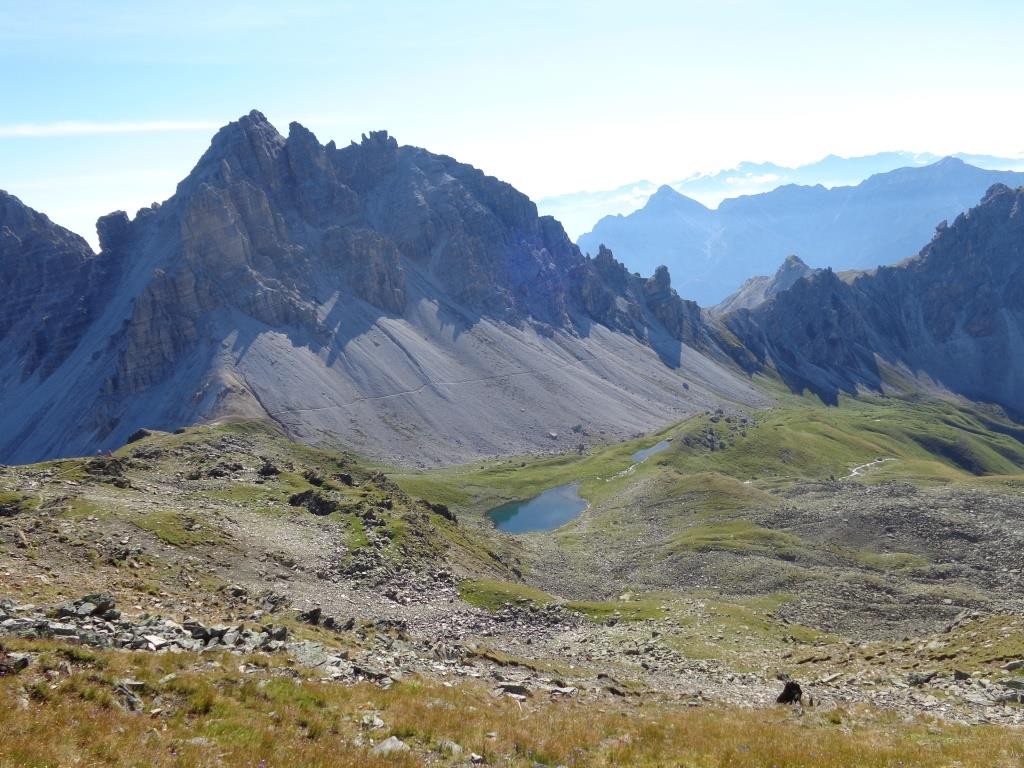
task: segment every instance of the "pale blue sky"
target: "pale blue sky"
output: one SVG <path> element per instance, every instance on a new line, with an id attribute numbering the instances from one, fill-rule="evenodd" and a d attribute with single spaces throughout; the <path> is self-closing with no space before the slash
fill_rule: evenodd
<path id="1" fill-rule="evenodd" d="M 452 155 L 511 182 L 533 197 L 577 190 L 607 188 L 642 178 L 663 181 L 744 161 L 808 162 L 831 152 L 847 155 L 890 149 L 1018 155 L 1024 150 L 1021 41 L 1024 36 L 1024 2 L 711 2 L 580 1 L 454 2 L 191 2 L 0 0 L 0 67 L 5 79 L 0 104 L 0 186 L 92 240 L 94 218 L 117 207 L 130 210 L 168 196 L 204 150 L 215 127 L 258 107 L 283 131 L 297 119 L 326 140 L 347 141 L 370 129 L 387 128 L 401 141 Z"/>

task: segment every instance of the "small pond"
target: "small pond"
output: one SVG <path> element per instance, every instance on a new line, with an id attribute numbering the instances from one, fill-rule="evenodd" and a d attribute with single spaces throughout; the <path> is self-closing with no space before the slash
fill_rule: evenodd
<path id="1" fill-rule="evenodd" d="M 529 500 L 506 503 L 489 511 L 488 515 L 499 530 L 514 534 L 555 529 L 578 517 L 589 505 L 578 493 L 578 483 L 574 482 L 547 490 Z"/>
<path id="2" fill-rule="evenodd" d="M 670 447 L 671 443 L 671 439 L 665 439 L 647 448 L 639 450 L 632 455 L 632 460 L 636 463 L 642 463 L 651 456 L 663 451 Z"/>
<path id="3" fill-rule="evenodd" d="M 530 499 L 506 503 L 490 510 L 487 514 L 498 529 L 508 533 L 517 534 L 556 529 L 576 518 L 587 508 L 588 504 L 578 493 L 579 483 L 575 482 L 549 489 Z M 668 438 L 632 454 L 632 461 L 638 464 L 670 447 L 672 439 Z"/>

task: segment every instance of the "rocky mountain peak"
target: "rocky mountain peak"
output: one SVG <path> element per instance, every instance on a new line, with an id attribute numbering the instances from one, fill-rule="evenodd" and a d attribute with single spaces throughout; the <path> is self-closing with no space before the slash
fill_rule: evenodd
<path id="1" fill-rule="evenodd" d="M 293 121 L 289 125 L 288 135 L 286 141 L 286 146 L 290 152 L 304 151 L 307 155 L 312 156 L 324 154 L 324 148 L 320 143 L 315 134 L 310 130 L 298 122 Z"/>
<path id="2" fill-rule="evenodd" d="M 723 200 L 715 210 L 701 210 L 695 202 L 686 207 L 679 198 L 665 193 L 657 197 L 664 205 L 651 204 L 626 216 L 605 217 L 591 231 L 577 239 L 582 250 L 591 251 L 601 241 L 632 269 L 647 273 L 663 262 L 672 270 L 678 292 L 707 306 L 723 301 L 752 275 L 771 275 L 786 254 L 797 253 L 811 266 L 831 266 L 836 270 L 872 269 L 881 264 L 894 264 L 917 252 L 932 236 L 937 222 L 951 221 L 969 205 L 981 199 L 986 189 L 997 181 L 1016 187 L 1024 182 L 1024 173 L 980 169 L 954 158 L 920 167 L 908 156 L 912 166 L 875 174 L 854 186 L 780 186 L 773 191 Z"/>
<path id="3" fill-rule="evenodd" d="M 739 290 L 711 309 L 714 314 L 724 314 L 741 309 L 752 309 L 771 299 L 790 288 L 802 278 L 813 275 L 818 271 L 805 264 L 798 256 L 790 254 L 783 262 L 772 276 L 759 276 L 747 279 Z"/>
<path id="4" fill-rule="evenodd" d="M 649 199 L 642 210 L 652 214 L 658 214 L 684 212 L 702 214 L 709 210 L 701 203 L 679 192 L 669 185 L 661 185 Z"/>
<path id="5" fill-rule="evenodd" d="M 597 255 L 594 258 L 597 263 L 604 266 L 609 266 L 616 263 L 613 255 L 610 249 L 609 249 L 603 244 L 599 244 Z"/>
<path id="6" fill-rule="evenodd" d="M 774 275 L 769 295 L 774 295 L 789 288 L 798 280 L 814 272 L 814 270 L 795 254 L 788 255 Z"/>
<path id="7" fill-rule="evenodd" d="M 119 210 L 103 216 L 98 219 L 96 225 L 101 251 L 110 252 L 118 249 L 126 241 L 131 225 L 127 212 Z"/>
<path id="8" fill-rule="evenodd" d="M 776 275 L 795 270 L 807 269 L 807 266 L 801 258 L 795 254 L 789 254 L 784 260 L 776 273 Z"/>
<path id="9" fill-rule="evenodd" d="M 213 146 L 223 143 L 231 143 L 240 141 L 244 139 L 256 144 L 278 142 L 281 138 L 280 134 L 275 127 L 261 111 L 254 109 L 248 113 L 229 123 L 223 127 L 216 133 L 211 142 Z"/>
<path id="10" fill-rule="evenodd" d="M 452 461 L 508 449 L 523 452 L 549 445 L 548 430 L 560 433 L 600 412 L 603 426 L 619 434 L 660 423 L 667 404 L 686 410 L 690 395 L 677 383 L 685 346 L 716 372 L 699 398 L 725 387 L 744 400 L 750 387 L 715 366 L 728 360 L 716 328 L 705 324 L 698 306 L 679 298 L 664 267 L 648 279 L 629 273 L 606 248 L 586 259 L 554 219 L 538 216 L 536 205 L 513 187 L 455 159 L 400 144 L 386 131 L 373 131 L 341 149 L 293 122 L 285 138 L 256 110 L 222 128 L 171 200 L 140 211 L 133 221 L 120 210 L 98 220 L 102 251 L 96 259 L 81 239 L 79 250 L 46 246 L 46 263 L 60 266 L 44 281 L 20 235 L 9 238 L 18 256 L 0 265 L 5 272 L 27 264 L 19 279 L 27 297 L 46 297 L 45 306 L 27 306 L 5 296 L 0 327 L 0 377 L 20 370 L 18 381 L 0 380 L 0 389 L 24 407 L 0 418 L 0 458 L 30 459 L 117 445 L 140 426 L 172 427 L 222 415 L 263 415 L 278 421 L 293 437 L 345 441 L 382 457 Z M 32 227 L 56 242 L 72 236 L 41 218 Z M 519 408 L 522 401 L 546 410 L 547 431 L 532 428 L 538 413 Z M 610 374 L 603 344 L 612 344 L 619 361 Z M 19 209 L 5 218 L 20 220 L 31 215 Z M 704 374 L 690 369 L 691 382 Z"/>
<path id="11" fill-rule="evenodd" d="M 284 145 L 286 140 L 260 111 L 254 110 L 221 128 L 214 136 L 209 147 L 187 179 L 179 187 L 179 192 L 192 189 L 204 182 L 217 182 L 237 176 L 253 179 L 266 178 L 272 171 L 274 161 Z"/>
<path id="12" fill-rule="evenodd" d="M 69 249 L 92 253 L 91 249 L 83 238 L 55 224 L 44 214 L 36 211 L 26 205 L 17 197 L 0 189 L 0 254 L 9 254 L 13 248 L 31 244 L 38 240 L 40 245 L 47 244 L 51 245 L 58 244 Z M 6 250 L 3 244 L 6 240 Z"/>
<path id="13" fill-rule="evenodd" d="M 106 275 L 104 264 L 81 237 L 55 224 L 46 216 L 30 208 L 13 195 L 0 191 L 0 348 L 13 349 L 17 364 L 8 368 L 23 382 L 36 373 L 46 377 L 63 362 L 77 343 L 86 325 L 95 314 L 96 307 L 89 296 L 104 284 Z"/>
<path id="14" fill-rule="evenodd" d="M 649 283 L 659 290 L 668 291 L 671 287 L 671 279 L 668 268 L 664 265 L 661 265 L 656 268 L 654 275 L 649 279 Z"/>
<path id="15" fill-rule="evenodd" d="M 938 229 L 934 238 L 915 257 L 896 267 L 880 268 L 879 273 L 896 274 L 902 268 L 950 282 L 950 289 L 959 286 L 959 290 L 968 291 L 985 289 L 1001 294 L 1024 278 L 1024 187 L 1013 188 L 997 183 L 989 189 L 980 204 L 957 217 L 953 224 Z"/>
<path id="16" fill-rule="evenodd" d="M 399 145 L 397 141 L 394 137 L 390 136 L 388 130 L 378 130 L 362 134 L 359 146 L 366 148 L 370 148 L 391 151 L 396 151 Z M 351 144 L 356 145 L 355 140 Z"/>
<path id="17" fill-rule="evenodd" d="M 338 169 L 339 176 L 348 186 L 360 191 L 367 191 L 396 169 L 399 161 L 399 144 L 385 129 L 362 134 L 360 142 L 353 141 L 346 147 L 331 153 L 332 161 Z"/>
<path id="18" fill-rule="evenodd" d="M 989 187 L 985 193 L 982 200 L 982 205 L 990 202 L 996 198 L 1005 195 L 1012 195 L 1015 191 L 1010 187 L 1001 183 L 996 183 Z"/>

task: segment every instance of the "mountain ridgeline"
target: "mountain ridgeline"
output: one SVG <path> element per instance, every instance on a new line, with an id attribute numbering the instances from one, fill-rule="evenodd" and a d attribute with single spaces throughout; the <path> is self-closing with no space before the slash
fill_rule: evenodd
<path id="1" fill-rule="evenodd" d="M 503 453 L 576 447 L 578 424 L 611 436 L 626 436 L 728 399 L 753 404 L 764 398 L 729 366 L 715 327 L 705 322 L 696 304 L 678 298 L 664 268 L 648 279 L 634 277 L 604 249 L 593 259 L 583 256 L 554 219 L 538 216 L 534 203 L 510 186 L 457 161 L 398 143 L 384 131 L 346 147 L 322 146 L 310 131 L 293 122 L 286 138 L 256 111 L 218 131 L 209 149 L 167 202 L 139 211 L 133 220 L 121 211 L 99 219 L 100 253 L 7 194 L 0 201 L 0 393 L 0 461 L 23 461 L 116 447 L 141 425 L 166 429 L 220 416 L 271 417 L 296 439 L 348 444 L 382 459 L 429 464 Z"/>
<path id="2" fill-rule="evenodd" d="M 988 190 L 980 205 L 957 217 L 952 225 L 940 224 L 931 242 L 915 257 L 895 266 L 841 277 L 831 270 L 818 270 L 755 307 L 739 309 L 725 316 L 726 324 L 762 364 L 775 368 L 793 390 L 809 389 L 833 404 L 841 392 L 856 393 L 860 388 L 901 390 L 913 385 L 946 389 L 976 400 L 998 403 L 1019 414 L 1024 413 L 1024 190 L 997 185 Z"/>
<path id="3" fill-rule="evenodd" d="M 629 437 L 711 408 L 764 406 L 773 400 L 753 374 L 779 375 L 793 390 L 810 389 L 829 402 L 860 390 L 946 390 L 1023 411 L 1024 245 L 1020 191 L 994 186 L 979 206 L 939 229 L 920 255 L 894 267 L 842 277 L 790 257 L 773 278 L 758 278 L 711 311 L 679 297 L 664 265 L 645 278 L 632 273 L 602 246 L 589 258 L 572 243 L 560 225 L 512 187 L 471 167 L 375 132 L 341 149 L 293 122 L 286 138 L 256 111 L 221 129 L 202 158 L 169 200 L 129 215 L 117 211 L 97 221 L 100 252 L 6 193 L 0 199 L 0 462 L 12 463 L 112 449 L 142 426 L 166 430 L 224 417 L 271 419 L 293 438 L 314 444 L 343 445 L 380 461 L 427 466 L 519 453 L 581 450 L 591 443 Z M 657 194 L 648 207 L 675 202 Z"/>
<path id="4" fill-rule="evenodd" d="M 698 173 L 667 183 L 672 189 L 709 207 L 717 206 L 726 199 L 766 193 L 785 185 L 856 186 L 871 176 L 903 168 L 931 165 L 944 158 L 933 154 L 898 151 L 887 151 L 864 156 L 844 157 L 829 155 L 813 163 L 791 167 L 769 162 L 742 162 L 734 167 L 710 173 Z M 625 216 L 640 209 L 659 186 L 647 180 L 639 180 L 613 189 L 575 192 L 541 198 L 537 202 L 540 210 L 559 219 L 571 237 L 577 238 L 594 228 L 594 223 L 606 217 Z M 979 168 L 1024 171 L 1024 158 L 997 157 L 989 155 L 958 154 L 953 156 Z M 980 191 L 968 203 L 976 202 Z"/>
<path id="5" fill-rule="evenodd" d="M 660 187 L 643 208 L 627 216 L 607 216 L 578 240 L 581 249 L 594 254 L 601 243 L 612 249 L 629 268 L 646 273 L 661 263 L 669 266 L 681 294 L 706 306 L 721 302 L 751 276 L 767 274 L 788 255 L 796 254 L 813 268 L 866 269 L 897 262 L 916 253 L 929 238 L 938 222 L 951 220 L 977 202 L 991 185 L 998 183 L 1014 186 L 1024 184 L 1023 172 L 984 170 L 951 156 L 927 166 L 902 168 L 874 175 L 857 185 L 838 187 L 784 185 L 772 191 L 724 200 L 713 210 L 667 186 Z"/>

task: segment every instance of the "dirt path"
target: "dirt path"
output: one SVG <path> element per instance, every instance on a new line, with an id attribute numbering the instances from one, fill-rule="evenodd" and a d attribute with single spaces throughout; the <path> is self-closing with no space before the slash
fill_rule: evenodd
<path id="1" fill-rule="evenodd" d="M 896 461 L 896 459 L 892 457 L 880 457 L 870 462 L 854 467 L 848 475 L 843 477 L 842 479 L 847 479 L 855 477 L 862 476 L 865 470 L 873 466 L 890 461 Z"/>

